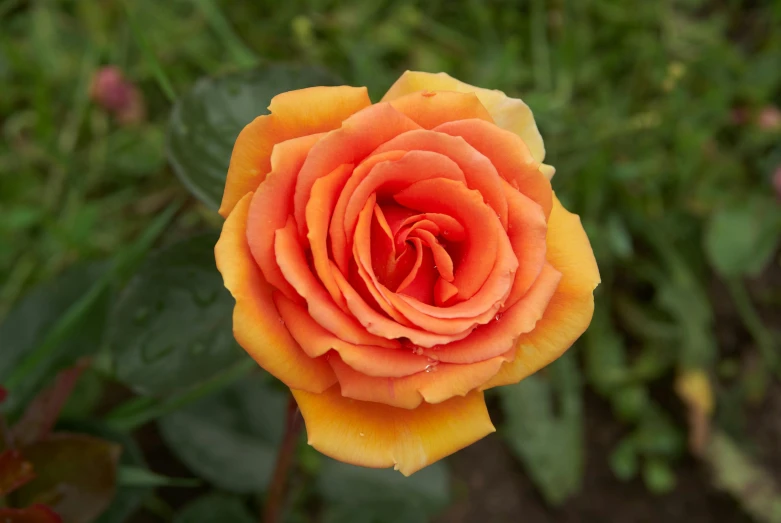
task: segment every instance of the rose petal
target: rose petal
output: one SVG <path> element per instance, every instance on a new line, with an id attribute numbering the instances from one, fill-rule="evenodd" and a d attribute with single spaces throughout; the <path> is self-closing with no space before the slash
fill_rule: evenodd
<path id="1" fill-rule="evenodd" d="M 275 145 L 271 154 L 271 171 L 255 192 L 250 207 L 247 228 L 247 236 L 252 254 L 260 268 L 266 281 L 283 292 L 291 299 L 300 299 L 295 291 L 285 279 L 278 267 L 274 253 L 274 234 L 277 229 L 284 227 L 292 209 L 292 201 L 296 177 L 310 149 L 324 134 L 323 133 L 292 139 Z"/>
<path id="2" fill-rule="evenodd" d="M 300 236 L 306 238 L 305 208 L 310 196 L 311 189 L 316 179 L 326 175 L 342 164 L 357 164 L 380 145 L 396 135 L 420 127 L 389 104 L 379 103 L 366 108 L 345 120 L 340 127 L 318 142 L 312 149 L 297 178 L 294 202 L 294 213 Z"/>
<path id="3" fill-rule="evenodd" d="M 440 403 L 456 396 L 464 396 L 484 383 L 497 373 L 504 362 L 509 360 L 511 355 L 498 357 L 470 365 L 465 365 L 431 362 L 426 370 L 406 377 L 398 378 L 384 378 L 368 376 L 356 371 L 335 355 L 329 361 L 339 381 L 342 395 L 357 400 L 374 402 L 401 408 L 414 409 L 424 402 L 433 404 Z"/>
<path id="4" fill-rule="evenodd" d="M 359 345 L 351 344 L 340 339 L 325 329 L 312 319 L 306 308 L 293 302 L 277 291 L 274 295 L 274 301 L 281 316 L 292 335 L 310 357 L 316 358 L 325 354 L 332 349 L 338 352 L 342 360 L 356 371 L 370 376 L 387 377 L 402 377 L 422 371 L 430 364 L 427 358 L 403 349 L 392 349 L 375 346 Z"/>
<path id="5" fill-rule="evenodd" d="M 539 205 L 511 187 L 508 183 L 504 181 L 504 188 L 509 206 L 509 222 L 507 234 L 519 264 L 511 290 L 503 305 L 503 309 L 510 307 L 525 295 L 540 274 L 545 264 L 547 226 L 546 219 Z"/>
<path id="6" fill-rule="evenodd" d="M 338 197 L 352 171 L 352 164 L 348 164 L 338 167 L 327 176 L 317 179 L 312 188 L 311 197 L 306 206 L 306 218 L 308 230 L 308 237 L 315 270 L 320 280 L 330 294 L 336 304 L 346 311 L 344 300 L 331 274 L 328 252 L 327 239 L 330 218 L 336 205 Z"/>
<path id="7" fill-rule="evenodd" d="M 323 132 L 338 128 L 347 117 L 372 104 L 365 87 L 357 88 L 346 86 L 336 87 L 315 87 L 282 93 L 272 98 L 269 108 L 271 114 L 257 117 L 242 130 L 235 143 L 232 154 L 222 201 L 219 212 L 225 218 L 239 200 L 247 193 L 255 190 L 264 179 L 271 167 L 270 160 L 274 144 L 294 138 Z"/>
<path id="8" fill-rule="evenodd" d="M 507 227 L 507 205 L 501 183 L 502 179 L 489 159 L 481 154 L 461 137 L 428 130 L 414 130 L 402 134 L 390 140 L 375 150 L 373 154 L 381 153 L 392 150 L 421 150 L 434 152 L 442 154 L 454 161 L 463 172 L 468 187 L 481 193 L 485 201 L 498 214 L 503 227 Z"/>
<path id="9" fill-rule="evenodd" d="M 465 181 L 464 173 L 459 169 L 458 165 L 447 157 L 443 155 L 426 151 L 411 151 L 405 153 L 401 158 L 376 164 L 365 176 L 349 195 L 347 187 L 343 194 L 347 196 L 348 200 L 344 216 L 344 231 L 347 238 L 351 238 L 354 232 L 359 213 L 370 195 L 376 192 L 378 197 L 391 195 L 401 191 L 414 183 L 430 179 L 446 179 L 461 182 Z"/>
<path id="10" fill-rule="evenodd" d="M 394 198 L 400 205 L 417 210 L 451 215 L 464 225 L 467 235 L 468 248 L 456 269 L 453 284 L 459 289 L 458 298 L 462 300 L 469 299 L 482 287 L 495 264 L 497 254 L 496 247 L 504 232 L 495 213 L 484 202 L 479 192 L 468 189 L 462 184 L 449 180 L 439 179 L 421 181 L 396 194 Z M 513 280 L 509 279 L 507 291 Z"/>
<path id="11" fill-rule="evenodd" d="M 329 236 L 331 240 L 332 252 L 332 258 L 345 275 L 348 271 L 350 254 L 350 239 L 344 227 L 344 219 L 350 199 L 356 188 L 369 174 L 376 165 L 384 162 L 398 160 L 405 155 L 407 151 L 387 151 L 387 152 L 371 156 L 363 160 L 354 170 L 341 192 L 332 215 L 329 230 Z"/>
<path id="12" fill-rule="evenodd" d="M 592 249 L 578 216 L 568 212 L 554 196 L 553 208 L 548 223 L 547 248 L 547 261 L 562 274 L 562 279 L 542 317 L 531 332 L 521 335 L 517 343 L 518 348 L 514 362 L 505 364 L 497 375 L 485 385 L 484 389 L 517 382 L 538 370 L 561 356 L 587 328 L 593 315 L 594 305 L 593 291 L 601 281 Z"/>
<path id="13" fill-rule="evenodd" d="M 275 253 L 280 269 L 287 280 L 299 294 L 307 301 L 309 313 L 316 322 L 340 338 L 351 343 L 365 345 L 376 345 L 390 348 L 397 347 L 398 343 L 369 333 L 352 317 L 343 312 L 334 302 L 328 293 L 312 273 L 307 263 L 303 249 L 298 240 L 295 224 L 291 216 L 286 226 L 275 233 Z"/>
<path id="14" fill-rule="evenodd" d="M 460 81 L 444 73 L 435 74 L 426 72 L 406 71 L 394 84 L 385 95 L 381 101 L 390 101 L 410 93 L 423 90 L 442 91 L 474 92 L 493 119 L 497 126 L 512 132 L 519 136 L 525 143 L 537 161 L 541 163 L 546 155 L 542 138 L 538 130 L 531 110 L 522 100 L 509 97 L 499 90 L 491 90 L 473 86 Z"/>
<path id="15" fill-rule="evenodd" d="M 493 120 L 488 112 L 474 93 L 465 93 L 450 91 L 424 91 L 412 93 L 390 100 L 391 105 L 425 129 L 432 129 L 443 123 L 456 120 L 478 118 L 494 124 Z"/>
<path id="16" fill-rule="evenodd" d="M 500 175 L 516 189 L 540 205 L 545 213 L 546 219 L 549 215 L 552 203 L 552 192 L 550 182 L 540 170 L 540 164 L 532 156 L 522 140 L 512 133 L 478 119 L 449 122 L 437 127 L 435 131 L 462 137 L 472 146 L 490 160 Z"/>
<path id="17" fill-rule="evenodd" d="M 332 262 L 332 270 L 338 286 L 346 298 L 348 307 L 354 316 L 365 328 L 370 333 L 392 340 L 400 338 L 408 338 L 413 344 L 424 347 L 431 347 L 435 345 L 448 343 L 466 337 L 469 333 L 468 331 L 457 335 L 446 335 L 436 334 L 405 326 L 379 313 L 367 304 L 366 302 Z"/>
<path id="18" fill-rule="evenodd" d="M 380 468 L 393 466 L 407 476 L 426 466 L 471 444 L 495 430 L 490 420 L 482 393 L 474 391 L 463 397 L 455 397 L 445 402 L 434 405 L 425 403 L 413 410 L 401 409 L 375 403 L 358 401 L 342 397 L 338 387 L 333 387 L 320 395 L 298 390 L 292 391 L 305 421 L 309 444 L 324 454 L 344 462 L 361 466 Z"/>
<path id="19" fill-rule="evenodd" d="M 246 229 L 252 193 L 244 196 L 236 205 L 224 224 L 220 238 L 215 248 L 216 265 L 223 277 L 225 285 L 236 300 L 233 317 L 234 336 L 240 345 L 266 370 L 290 387 L 316 392 L 321 392 L 335 383 L 336 378 L 324 358 L 312 359 L 307 356 L 289 333 L 277 311 L 272 299 L 273 288 L 264 279 L 251 254 L 246 237 Z"/>
<path id="20" fill-rule="evenodd" d="M 490 359 L 513 349 L 518 336 L 532 330 L 543 315 L 561 279 L 561 273 L 547 263 L 529 292 L 490 323 L 478 327 L 465 339 L 445 345 L 422 349 L 421 353 L 437 361 L 466 364 Z"/>

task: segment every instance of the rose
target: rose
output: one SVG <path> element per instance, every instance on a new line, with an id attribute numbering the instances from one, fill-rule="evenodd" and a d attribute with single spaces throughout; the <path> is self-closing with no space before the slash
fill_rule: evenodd
<path id="1" fill-rule="evenodd" d="M 234 148 L 220 212 L 227 218 L 215 251 L 218 267 L 235 300 L 234 337 L 261 366 L 290 387 L 303 415 L 310 445 L 341 461 L 371 467 L 393 466 L 407 475 L 495 431 L 487 412 L 482 391 L 493 386 L 515 383 L 559 357 L 586 329 L 593 314 L 593 291 L 600 279 L 592 251 L 578 217 L 564 210 L 550 188 L 551 167 L 543 165 L 544 146 L 528 106 L 497 91 L 475 88 L 443 74 L 406 72 L 379 103 L 372 105 L 364 87 L 317 87 L 279 94 L 270 102 L 270 115 L 258 117 L 240 133 Z"/>

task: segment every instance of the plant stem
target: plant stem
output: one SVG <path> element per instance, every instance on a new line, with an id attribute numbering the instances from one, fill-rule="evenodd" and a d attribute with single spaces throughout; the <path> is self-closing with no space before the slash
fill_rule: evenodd
<path id="1" fill-rule="evenodd" d="M 279 518 L 284 505 L 288 475 L 292 463 L 297 442 L 302 426 L 302 421 L 297 404 L 291 394 L 288 405 L 286 419 L 286 428 L 283 440 L 279 450 L 263 513 L 262 523 L 279 523 Z"/>

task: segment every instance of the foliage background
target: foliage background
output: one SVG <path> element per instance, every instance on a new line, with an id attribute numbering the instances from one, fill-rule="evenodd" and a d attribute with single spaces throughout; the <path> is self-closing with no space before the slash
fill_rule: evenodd
<path id="1" fill-rule="evenodd" d="M 134 435 L 152 472 L 201 480 L 197 487 L 163 477 L 139 476 L 144 461 L 119 469 L 120 492 L 138 498 L 110 521 L 197 521 L 210 511 L 245 521 L 266 485 L 284 409 L 278 386 L 255 372 L 233 343 L 225 311 L 231 309 L 208 254 L 221 221 L 214 211 L 189 195 L 170 164 L 203 165 L 215 151 L 177 149 L 177 134 L 168 134 L 172 107 L 203 76 L 231 74 L 243 79 L 268 62 L 282 61 L 322 67 L 353 85 L 366 85 L 376 101 L 404 69 L 446 71 L 463 80 L 521 97 L 532 107 L 557 173 L 552 184 L 566 206 L 581 215 L 595 249 L 603 278 L 593 326 L 568 355 L 542 373 L 492 396 L 491 407 L 502 420 L 500 433 L 410 480 L 336 465 L 301 445 L 289 509 L 289 521 L 423 521 L 437 513 L 442 521 L 513 521 L 521 512 L 529 521 L 623 521 L 664 519 L 781 521 L 781 420 L 780 354 L 781 276 L 778 242 L 781 231 L 781 2 L 724 0 L 615 1 L 611 0 L 249 1 L 209 0 L 4 0 L 0 5 L 0 316 L 0 381 L 11 393 L 3 408 L 12 419 L 55 374 L 85 354 L 92 362 L 63 413 L 66 419 Z M 123 125 L 89 98 L 93 75 L 103 65 L 117 65 L 142 92 L 147 117 L 140 123 Z M 197 115 L 229 144 L 237 122 L 217 126 L 208 113 Z M 260 111 L 267 101 L 226 92 Z"/>

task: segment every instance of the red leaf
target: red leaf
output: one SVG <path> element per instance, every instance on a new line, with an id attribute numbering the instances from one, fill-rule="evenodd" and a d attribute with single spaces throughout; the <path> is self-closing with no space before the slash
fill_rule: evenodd
<path id="1" fill-rule="evenodd" d="M 4 496 L 26 483 L 32 480 L 35 476 L 32 464 L 26 460 L 18 450 L 7 450 L 0 455 L 0 497 Z"/>
<path id="2" fill-rule="evenodd" d="M 27 508 L 22 509 L 0 508 L 0 520 L 4 523 L 62 523 L 62 519 L 57 514 L 47 507 L 43 505 L 38 504 Z"/>
<path id="3" fill-rule="evenodd" d="M 39 393 L 27 407 L 23 416 L 12 429 L 12 435 L 17 446 L 21 447 L 43 439 L 50 433 L 56 422 L 62 409 L 70 396 L 81 374 L 86 367 L 86 362 L 82 361 L 70 368 L 61 371 L 57 376 L 53 384 Z"/>
<path id="4" fill-rule="evenodd" d="M 0 386 L 0 403 L 4 402 L 7 396 L 7 391 L 4 387 Z"/>
<path id="5" fill-rule="evenodd" d="M 82 434 L 55 433 L 22 449 L 25 456 L 35 467 L 36 478 L 14 492 L 9 499 L 14 506 L 26 506 L 38 503 L 48 505 L 69 523 L 89 523 L 106 510 L 115 494 L 118 459 L 122 448 L 111 442 Z"/>

